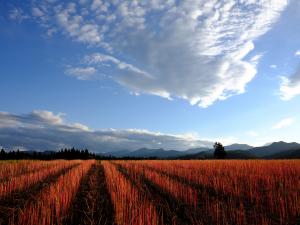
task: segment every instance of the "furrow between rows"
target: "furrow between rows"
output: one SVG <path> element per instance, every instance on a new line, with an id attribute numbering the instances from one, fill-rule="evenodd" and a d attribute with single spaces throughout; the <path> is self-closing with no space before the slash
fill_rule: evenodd
<path id="1" fill-rule="evenodd" d="M 103 164 L 105 172 L 105 176 L 108 188 L 110 191 L 112 201 L 114 206 L 115 216 L 115 223 L 118 225 L 156 225 L 161 224 L 156 209 L 155 205 L 156 203 L 150 200 L 144 192 L 142 192 L 116 168 L 116 166 L 108 162 L 104 162 Z"/>
<path id="2" fill-rule="evenodd" d="M 72 202 L 78 190 L 81 181 L 84 176 L 94 163 L 95 163 L 93 159 L 92 161 L 83 162 L 58 177 L 56 181 L 51 183 L 40 192 L 33 201 L 28 202 L 23 209 L 19 214 L 15 221 L 10 221 L 10 224 L 23 225 L 37 225 L 35 224 L 44 225 L 58 225 L 62 224 L 63 220 L 66 216 Z"/>
<path id="3" fill-rule="evenodd" d="M 114 209 L 110 197 L 109 191 L 106 184 L 105 179 L 105 175 L 103 166 L 100 162 L 93 165 L 86 175 L 82 181 L 78 191 L 68 213 L 68 215 L 64 222 L 65 225 L 114 225 Z"/>

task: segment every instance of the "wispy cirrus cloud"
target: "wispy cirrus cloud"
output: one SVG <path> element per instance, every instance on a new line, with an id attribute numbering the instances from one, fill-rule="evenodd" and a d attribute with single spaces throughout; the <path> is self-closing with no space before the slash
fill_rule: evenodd
<path id="1" fill-rule="evenodd" d="M 67 147 L 87 148 L 95 152 L 104 152 L 128 149 L 129 150 L 135 150 L 143 147 L 152 148 L 160 148 L 182 150 L 194 147 L 207 146 L 211 147 L 213 143 L 209 141 L 202 140 L 197 136 L 186 134 L 167 134 L 140 129 L 131 129 L 119 130 L 113 129 L 93 130 L 81 123 L 69 123 L 65 121 L 65 114 L 61 113 L 56 114 L 52 112 L 43 110 L 37 110 L 30 113 L 20 115 L 2 112 L 0 112 L 0 146 L 9 149 L 14 149 L 19 148 L 31 150 L 58 150 Z"/>
<path id="2" fill-rule="evenodd" d="M 247 135 L 251 137 L 255 137 L 259 136 L 258 132 L 251 130 L 249 131 L 247 131 L 246 134 Z"/>
<path id="3" fill-rule="evenodd" d="M 39 8 L 37 7 L 33 7 L 32 10 L 32 15 L 36 17 L 40 17 L 44 16 L 44 12 Z"/>
<path id="4" fill-rule="evenodd" d="M 80 80 L 88 80 L 92 78 L 95 74 L 98 71 L 93 67 L 72 67 L 68 66 L 65 70 L 65 73 L 71 76 L 75 77 Z"/>
<path id="5" fill-rule="evenodd" d="M 277 20 L 282 12 L 288 4 L 287 0 L 252 1 L 246 0 L 238 2 L 234 0 L 226 1 L 215 0 L 211 1 L 202 0 L 192 1 L 157 0 L 141 1 L 117 1 L 99 0 L 87 1 L 81 0 L 77 3 L 73 2 L 45 1 L 33 1 L 32 13 L 36 15 L 37 20 L 51 33 L 59 32 L 76 41 L 86 44 L 104 56 L 113 65 L 109 71 L 109 77 L 127 88 L 134 93 L 143 93 L 155 95 L 170 99 L 175 98 L 182 98 L 194 105 L 206 107 L 219 100 L 225 100 L 231 96 L 244 93 L 247 84 L 254 78 L 259 57 L 249 58 L 249 54 L 254 50 L 254 41 L 267 32 Z M 98 70 L 102 69 L 103 61 L 98 64 Z"/>
<path id="6" fill-rule="evenodd" d="M 31 17 L 27 14 L 20 8 L 14 7 L 16 8 L 14 8 L 9 11 L 9 15 L 8 16 L 10 20 L 13 20 L 18 22 L 22 22 L 22 21 L 30 18 Z"/>
<path id="7" fill-rule="evenodd" d="M 285 118 L 281 120 L 275 124 L 272 128 L 274 130 L 276 130 L 284 128 L 290 126 L 294 123 L 294 119 L 292 118 Z"/>
<path id="8" fill-rule="evenodd" d="M 276 69 L 277 67 L 277 65 L 273 64 L 271 65 L 270 66 L 271 69 Z"/>
<path id="9" fill-rule="evenodd" d="M 299 66 L 297 70 L 295 73 L 288 77 L 287 76 L 281 77 L 280 90 L 280 96 L 281 100 L 287 101 L 292 99 L 297 96 L 300 95 L 300 68 Z M 296 57 L 300 58 L 300 50 L 298 50 L 294 53 L 295 57 Z"/>
<path id="10" fill-rule="evenodd" d="M 296 96 L 300 94 L 300 66 L 297 71 L 290 77 L 281 77 L 280 92 L 280 98 L 285 101 L 291 100 L 292 99 Z"/>

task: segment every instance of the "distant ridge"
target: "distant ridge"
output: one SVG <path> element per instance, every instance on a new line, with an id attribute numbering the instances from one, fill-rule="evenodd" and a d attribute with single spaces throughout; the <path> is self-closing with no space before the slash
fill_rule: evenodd
<path id="1" fill-rule="evenodd" d="M 240 144 L 234 143 L 236 144 L 230 144 L 232 145 L 225 146 L 225 150 L 229 151 L 242 150 L 248 150 L 254 147 L 246 144 Z"/>
<path id="2" fill-rule="evenodd" d="M 212 149 L 201 147 L 197 148 L 195 148 L 189 149 L 185 151 L 169 150 L 161 149 L 163 148 L 158 149 L 154 149 L 142 148 L 134 151 L 124 150 L 113 152 L 109 152 L 104 154 L 107 155 L 117 157 L 134 157 L 139 158 L 144 157 L 144 158 L 148 157 L 165 158 L 174 158 L 186 155 L 196 154 L 197 153 L 207 151 Z"/>
<path id="3" fill-rule="evenodd" d="M 281 141 L 279 142 L 275 142 L 267 146 L 257 147 L 250 149 L 249 152 L 254 155 L 259 157 L 263 157 L 273 155 L 278 153 L 287 151 L 300 149 L 300 144 L 295 142 L 289 143 Z"/>
<path id="4" fill-rule="evenodd" d="M 300 144 L 295 142 L 289 143 L 281 141 L 282 142 L 275 142 L 268 145 L 263 146 L 259 147 L 253 147 L 249 145 L 245 144 L 238 144 L 238 143 L 226 146 L 225 147 L 228 154 L 228 158 L 237 159 L 269 158 L 299 158 L 299 153 L 295 150 L 300 150 Z M 116 157 L 144 158 L 151 158 L 172 159 L 176 158 L 183 159 L 208 159 L 213 158 L 213 149 L 202 147 L 194 148 L 183 151 L 159 149 L 153 149 L 143 148 L 133 151 L 125 150 L 108 153 L 104 154 Z"/>
<path id="5" fill-rule="evenodd" d="M 249 145 L 245 144 L 234 144 L 226 146 L 225 147 L 227 154 L 227 159 L 295 159 L 300 159 L 300 144 L 295 142 L 288 143 L 281 141 L 258 147 L 253 147 Z M 127 150 L 127 149 L 116 151 L 111 152 L 107 152 L 93 153 L 100 157 L 104 157 L 125 158 L 137 158 L 178 159 L 212 159 L 214 150 L 211 148 L 203 147 L 194 148 L 188 149 L 184 151 L 172 150 L 166 150 L 162 148 L 156 149 L 145 148 L 141 148 L 137 150 Z M 49 150 L 41 152 L 31 151 L 21 151 L 29 156 L 41 155 L 40 156 L 54 155 L 57 152 Z"/>
<path id="6" fill-rule="evenodd" d="M 275 159 L 300 159 L 300 149 L 296 150 L 291 150 L 280 152 L 266 157 L 264 158 Z"/>
<path id="7" fill-rule="evenodd" d="M 232 151 L 227 151 L 227 158 L 230 159 L 255 159 L 256 157 L 247 151 L 243 150 L 236 150 Z M 213 159 L 213 150 L 209 150 L 211 151 L 206 151 L 195 154 L 190 155 L 186 155 L 182 157 L 179 158 L 184 159 Z"/>

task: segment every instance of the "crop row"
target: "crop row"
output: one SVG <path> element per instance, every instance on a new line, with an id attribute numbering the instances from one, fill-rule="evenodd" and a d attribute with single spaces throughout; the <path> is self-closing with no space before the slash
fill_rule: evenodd
<path id="1" fill-rule="evenodd" d="M 11 194 L 13 192 L 19 191 L 29 187 L 30 186 L 44 179 L 50 175 L 69 167 L 70 167 L 76 164 L 76 162 L 74 162 L 64 161 L 64 162 L 48 164 L 47 165 L 46 167 L 34 167 L 38 169 L 29 173 L 25 173 L 25 174 L 13 177 L 4 181 L 0 183 L 0 199 Z"/>
<path id="2" fill-rule="evenodd" d="M 98 162 L 94 160 L 78 161 L 29 162 L 21 161 L 19 165 L 20 170 L 14 169 L 13 177 L 0 181 L 0 224 L 32 225 L 36 224 L 47 225 L 58 225 L 105 224 L 110 225 L 161 225 L 166 224 L 179 225 L 192 224 L 190 225 L 219 224 L 226 225 L 235 224 L 239 225 L 246 224 L 280 225 L 300 223 L 300 166 L 299 161 L 195 161 L 109 161 Z M 31 170 L 25 163 L 34 165 L 35 170 Z M 10 165 L 3 163 L 0 167 L 5 168 Z"/>
<path id="3" fill-rule="evenodd" d="M 184 212 L 190 221 L 190 224 L 245 224 L 244 212 L 236 203 L 232 201 L 228 201 L 224 202 L 223 199 L 219 199 L 214 196 L 210 196 L 210 193 L 208 191 L 202 190 L 201 191 L 189 184 L 180 182 L 177 180 L 149 169 L 140 165 L 135 164 L 121 163 L 123 167 L 127 169 L 132 174 L 136 177 L 144 176 L 147 180 L 157 187 L 161 192 L 165 192 L 169 198 L 174 198 L 176 201 L 173 206 L 174 208 L 181 206 Z"/>
<path id="4" fill-rule="evenodd" d="M 100 162 L 96 162 L 98 163 L 93 164 L 91 168 L 88 172 L 84 177 L 76 194 L 75 198 L 72 203 L 72 205 L 65 220 L 64 219 L 64 224 L 71 225 L 113 225 L 114 223 L 114 209 L 110 199 L 110 194 L 105 182 L 105 174 L 103 166 Z"/>
<path id="5" fill-rule="evenodd" d="M 22 224 L 33 225 L 40 224 L 38 225 L 62 224 L 64 218 L 76 194 L 82 178 L 87 172 L 91 167 L 94 161 L 87 161 L 80 164 L 66 173 L 60 176 L 57 181 L 49 186 L 45 187 L 36 197 L 34 201 L 29 202 L 18 216 L 17 222 L 11 220 L 11 224 Z"/>
<path id="6" fill-rule="evenodd" d="M 237 224 L 253 223 L 254 224 L 291 224 L 296 223 L 300 213 L 300 182 L 300 165 L 294 161 L 251 161 L 247 162 L 243 161 L 188 161 L 184 162 L 172 161 L 165 162 L 163 161 L 144 161 L 142 162 L 130 162 L 131 166 L 136 172 L 142 171 L 146 177 L 162 189 L 167 191 L 172 195 L 188 203 L 196 204 L 190 199 L 195 195 L 188 187 L 198 192 L 197 199 L 197 205 L 202 208 L 209 218 L 210 213 L 213 220 L 228 221 Z"/>
<path id="7" fill-rule="evenodd" d="M 18 176 L 35 171 L 45 168 L 51 167 L 53 165 L 61 163 L 58 161 L 37 161 L 39 162 L 32 160 L 24 160 L 22 161 L 9 161 L 5 162 L 5 161 L 0 163 L 0 183 L 4 181 L 8 180 L 14 177 Z"/>
<path id="8" fill-rule="evenodd" d="M 141 192 L 127 179 L 121 173 L 116 167 L 116 166 L 108 162 L 104 162 L 105 176 L 108 188 L 110 192 L 112 201 L 114 205 L 115 215 L 115 221 L 117 225 L 154 225 L 158 224 L 158 217 L 154 203 L 149 200 L 145 194 Z"/>

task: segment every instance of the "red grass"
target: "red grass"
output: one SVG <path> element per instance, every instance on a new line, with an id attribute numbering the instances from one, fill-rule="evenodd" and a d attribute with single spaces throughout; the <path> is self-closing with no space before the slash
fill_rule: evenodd
<path id="1" fill-rule="evenodd" d="M 79 186 L 82 178 L 87 172 L 95 160 L 82 162 L 79 166 L 72 169 L 65 174 L 60 177 L 57 182 L 51 185 L 42 191 L 39 196 L 37 196 L 36 200 L 28 205 L 19 216 L 18 224 L 27 225 L 50 225 L 55 224 L 57 225 L 62 224 L 63 219 L 67 212 L 73 199 L 75 196 Z"/>
<path id="2" fill-rule="evenodd" d="M 46 168 L 54 164 L 58 164 L 58 161 L 41 161 L 27 160 L 23 160 L 21 161 L 5 161 L 0 163 L 0 182 L 2 182 L 13 177 L 21 175 L 26 173 L 31 172 L 38 170 L 42 168 Z"/>
<path id="3" fill-rule="evenodd" d="M 154 204 L 144 195 L 137 190 L 113 165 L 107 162 L 103 163 L 105 169 L 106 181 L 111 194 L 111 198 L 114 205 L 115 211 L 115 220 L 116 224 L 121 225 L 154 225 L 158 224 L 158 220 L 157 215 Z"/>
<path id="4" fill-rule="evenodd" d="M 35 164 L 32 163 L 32 165 L 25 164 L 25 167 L 22 163 L 17 167 L 13 164 L 12 168 L 14 168 L 12 170 L 14 174 L 18 174 L 18 176 L 12 177 L 1 182 L 0 185 L 0 199 L 6 196 L 15 191 L 19 191 L 26 188 L 35 183 L 38 182 L 52 174 L 56 173 L 70 166 L 75 164 L 75 162 L 63 161 L 58 161 L 50 163 L 38 162 Z M 32 170 L 27 167 L 32 166 L 37 171 L 33 171 Z M 25 171 L 32 171 L 29 173 L 21 174 Z M 9 165 L 6 167 L 9 168 Z"/>
<path id="5" fill-rule="evenodd" d="M 115 224 L 120 225 L 155 225 L 167 223 L 192 224 L 235 224 L 239 225 L 248 224 L 278 225 L 291 224 L 300 224 L 300 160 L 229 160 L 151 161 L 143 161 L 126 161 L 102 162 L 105 176 L 97 176 L 96 171 L 100 171 L 100 167 L 92 173 L 87 173 L 95 161 L 55 161 L 51 162 L 31 161 L 10 162 L 0 163 L 0 208 L 4 200 L 10 201 L 9 196 L 16 196 L 25 202 L 21 204 L 20 210 L 15 210 L 16 214 L 8 215 L 10 224 L 25 225 L 33 225 L 37 224 L 46 225 L 63 224 L 65 218 L 73 213 L 70 209 L 76 195 L 79 203 L 85 200 L 81 196 L 87 196 L 89 193 L 78 195 L 79 188 L 85 174 L 89 174 L 86 179 L 88 186 L 87 191 L 96 199 L 87 198 L 90 204 L 85 205 L 102 212 L 103 209 L 92 206 L 100 201 L 99 196 L 106 198 L 105 205 L 113 205 L 114 209 L 110 218 L 110 222 L 113 215 Z M 49 186 L 37 187 L 35 199 L 22 197 L 19 193 L 54 174 L 55 179 L 48 181 Z M 103 187 L 105 194 L 97 194 L 93 187 Z M 186 218 L 194 222 L 181 223 Z M 69 170 L 65 170 L 74 164 L 79 164 Z M 57 178 L 59 171 L 65 171 L 61 176 Z M 102 177 L 102 181 L 97 181 L 96 177 Z M 181 215 L 180 208 L 185 207 Z M 96 182 L 103 182 L 101 186 Z M 106 212 L 102 215 L 108 217 Z M 85 211 L 92 214 L 92 211 Z"/>
<path id="6" fill-rule="evenodd" d="M 152 182 L 156 185 L 160 187 L 162 189 L 168 192 L 173 196 L 183 201 L 187 204 L 193 207 L 197 207 L 197 191 L 192 188 L 168 177 L 167 176 L 163 176 L 146 168 L 141 164 L 131 164 L 124 162 L 120 164 L 131 172 L 130 173 L 134 175 L 132 176 L 138 177 L 142 174 L 143 175 Z"/>
<path id="7" fill-rule="evenodd" d="M 239 160 L 217 161 L 198 161 L 154 161 L 142 162 L 143 165 L 149 166 L 172 176 L 175 178 L 179 177 L 187 183 L 192 185 L 195 184 L 202 187 L 202 191 L 208 191 L 205 196 L 198 200 L 205 204 L 205 208 L 212 208 L 212 216 L 220 215 L 219 220 L 237 218 L 240 224 L 245 224 L 247 211 L 257 214 L 249 217 L 254 222 L 271 224 L 274 222 L 281 224 L 286 224 L 289 220 L 289 224 L 293 224 L 300 215 L 300 165 L 299 160 L 283 161 L 243 161 Z M 160 187 L 166 186 L 166 177 L 161 177 Z M 153 182 L 159 183 L 158 175 L 151 175 Z M 219 201 L 214 201 L 215 196 L 218 199 L 227 199 L 226 203 Z M 252 208 L 246 210 L 247 206 Z M 173 190 L 169 190 L 171 194 Z"/>

